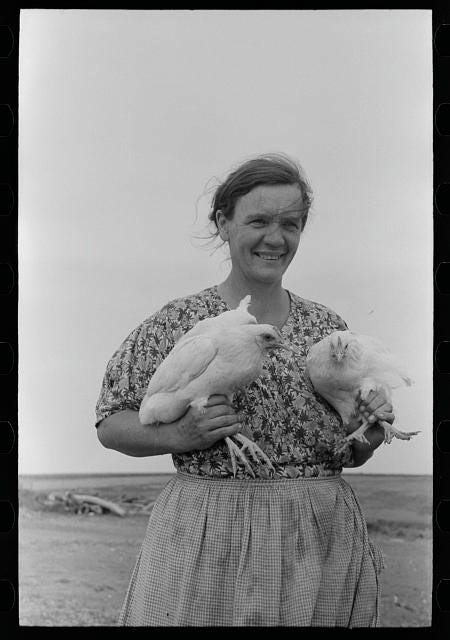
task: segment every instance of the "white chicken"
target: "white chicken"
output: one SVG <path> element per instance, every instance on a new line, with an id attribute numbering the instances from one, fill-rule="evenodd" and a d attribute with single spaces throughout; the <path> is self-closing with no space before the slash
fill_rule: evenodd
<path id="1" fill-rule="evenodd" d="M 383 391 L 387 401 L 392 402 L 392 390 L 404 384 L 408 386 L 414 383 L 391 352 L 380 342 L 372 337 L 355 333 L 347 330 L 334 332 L 311 347 L 306 359 L 306 371 L 316 391 L 334 407 L 346 425 L 355 410 L 355 401 L 359 392 L 362 400 L 366 399 L 371 391 Z M 378 420 L 385 432 L 384 442 L 390 443 L 394 437 L 404 440 L 409 440 L 420 431 L 402 432 L 386 421 Z M 344 445 L 354 439 L 367 443 L 364 433 L 371 425 L 363 415 L 360 415 L 361 425 L 346 437 Z"/>
<path id="2" fill-rule="evenodd" d="M 246 296 L 236 309 L 200 321 L 180 339 L 152 376 L 139 410 L 139 417 L 142 424 L 169 423 L 179 419 L 192 406 L 204 411 L 209 397 L 215 394 L 226 395 L 231 403 L 232 393 L 254 381 L 262 372 L 264 358 L 269 350 L 279 348 L 292 349 L 282 341 L 280 332 L 271 325 L 257 323 L 256 318 L 249 313 L 250 296 Z M 247 448 L 255 462 L 260 462 L 258 455 L 270 468 L 274 468 L 268 457 L 254 442 L 241 434 L 234 434 L 233 438 L 241 443 L 241 448 L 229 437 L 225 438 L 229 449 L 234 477 L 237 471 L 236 456 L 240 459 L 251 475 L 255 475 L 244 453 Z"/>

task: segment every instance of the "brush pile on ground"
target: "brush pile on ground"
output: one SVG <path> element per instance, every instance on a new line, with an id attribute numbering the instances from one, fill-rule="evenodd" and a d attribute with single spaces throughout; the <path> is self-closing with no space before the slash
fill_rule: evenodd
<path id="1" fill-rule="evenodd" d="M 46 510 L 68 512 L 85 515 L 98 515 L 109 513 L 123 517 L 137 514 L 148 515 L 153 507 L 154 501 L 146 502 L 141 502 L 138 498 L 134 497 L 121 496 L 120 503 L 107 500 L 96 495 L 90 495 L 74 493 L 70 491 L 62 492 L 52 492 L 45 495 L 41 495 L 36 498 L 41 506 L 43 506 Z"/>

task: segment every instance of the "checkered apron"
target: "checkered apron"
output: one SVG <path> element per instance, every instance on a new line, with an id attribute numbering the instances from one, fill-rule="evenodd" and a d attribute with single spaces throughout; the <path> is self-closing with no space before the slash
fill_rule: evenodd
<path id="1" fill-rule="evenodd" d="M 353 490 L 339 475 L 311 478 L 252 480 L 209 478 L 178 472 L 166 485 L 155 503 L 131 579 L 119 619 L 119 625 L 132 626 L 276 626 L 377 627 L 379 606 L 379 574 L 383 564 L 381 553 L 368 538 L 366 524 Z"/>

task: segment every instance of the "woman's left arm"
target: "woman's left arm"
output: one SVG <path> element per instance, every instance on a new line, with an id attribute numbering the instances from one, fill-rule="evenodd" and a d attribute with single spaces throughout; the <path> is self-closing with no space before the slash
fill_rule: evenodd
<path id="1" fill-rule="evenodd" d="M 352 449 L 352 463 L 344 465 L 344 467 L 352 467 L 352 468 L 361 466 L 367 462 L 373 455 L 375 449 L 379 447 L 384 440 L 384 429 L 379 425 L 374 425 L 367 429 L 367 430 L 364 434 L 369 442 L 367 443 L 362 443 L 355 440 L 351 443 Z"/>
<path id="2" fill-rule="evenodd" d="M 349 467 L 357 467 L 361 466 L 371 458 L 375 450 L 383 443 L 385 434 L 383 427 L 375 422 L 380 419 L 392 424 L 395 418 L 393 411 L 392 405 L 386 398 L 382 392 L 378 392 L 372 391 L 364 402 L 358 397 L 355 413 L 350 420 L 347 426 L 347 433 L 352 433 L 361 425 L 359 415 L 363 414 L 371 425 L 364 434 L 369 443 L 362 443 L 356 440 L 352 441 L 352 464 L 343 465 Z"/>

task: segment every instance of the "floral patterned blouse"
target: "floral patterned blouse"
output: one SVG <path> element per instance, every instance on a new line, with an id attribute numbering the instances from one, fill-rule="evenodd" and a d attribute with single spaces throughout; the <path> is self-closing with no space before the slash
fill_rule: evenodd
<path id="1" fill-rule="evenodd" d="M 345 431 L 339 415 L 324 399 L 315 392 L 305 370 L 305 358 L 311 345 L 334 331 L 347 329 L 345 322 L 333 311 L 322 305 L 302 298 L 289 292 L 291 303 L 289 316 L 281 331 L 283 338 L 297 348 L 303 354 L 300 358 L 285 350 L 277 350 L 266 355 L 262 375 L 248 387 L 235 393 L 233 397 L 233 405 L 242 425 L 242 433 L 255 441 L 271 460 L 276 471 L 269 470 L 264 463 L 252 465 L 257 478 L 290 478 L 335 475 L 352 462 L 352 453 L 350 445 L 337 454 L 336 450 L 342 442 Z M 125 409 L 138 410 L 152 375 L 180 337 L 202 319 L 220 314 L 229 308 L 214 286 L 192 295 L 171 301 L 141 324 L 127 337 L 108 363 L 96 409 L 97 424 L 107 416 Z M 233 477 L 228 447 L 224 440 L 220 440 L 210 448 L 172 455 L 177 470 L 202 476 Z M 238 459 L 237 478 L 250 478 L 249 473 Z"/>

